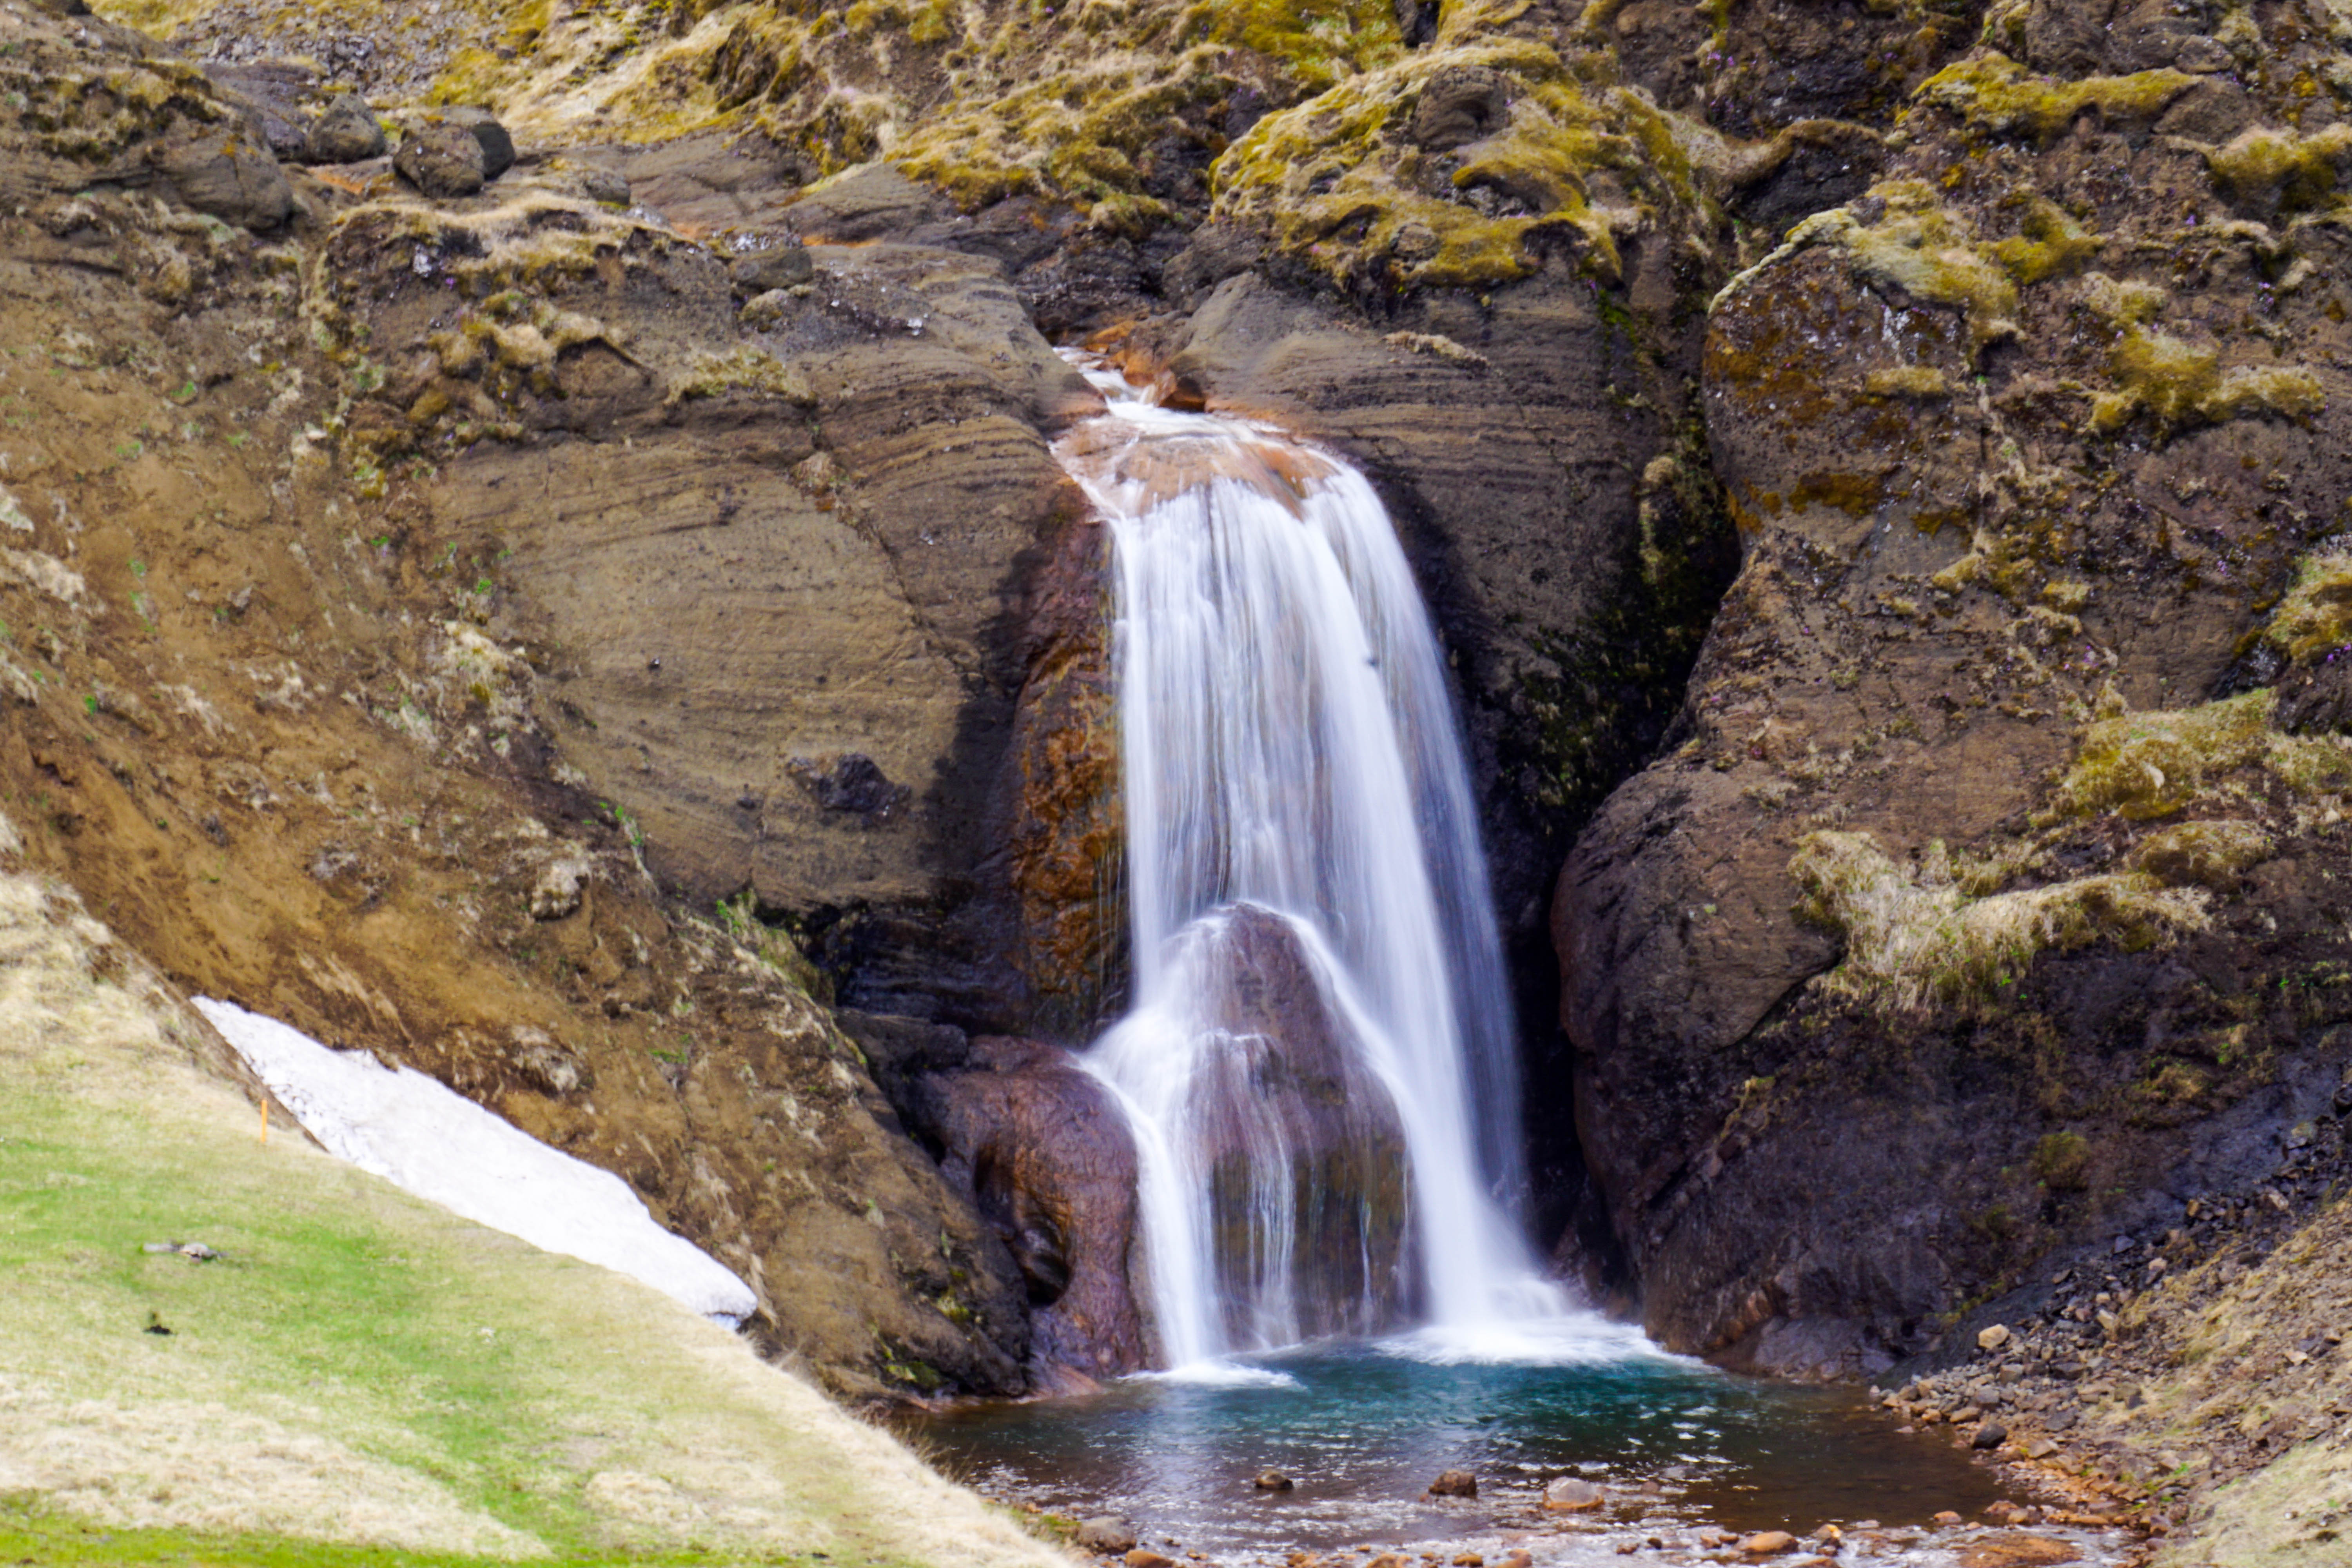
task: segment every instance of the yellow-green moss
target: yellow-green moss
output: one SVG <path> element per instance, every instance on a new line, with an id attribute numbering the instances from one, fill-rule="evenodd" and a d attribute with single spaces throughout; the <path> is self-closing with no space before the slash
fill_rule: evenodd
<path id="1" fill-rule="evenodd" d="M 2039 196 L 2031 199 L 2018 236 L 1996 242 L 1986 248 L 2021 287 L 2074 275 L 2097 257 L 2104 242 L 2054 204 Z"/>
<path id="2" fill-rule="evenodd" d="M 2036 76 L 2004 55 L 1985 51 L 1947 68 L 1920 86 L 1916 99 L 1950 110 L 1971 126 L 1997 135 L 2022 135 L 2046 141 L 2066 129 L 2080 113 L 2094 107 L 2111 121 L 2150 121 L 2199 79 L 2170 68 L 2121 76 L 2063 80 Z"/>
<path id="3" fill-rule="evenodd" d="M 2058 783 L 2054 804 L 2057 812 L 2069 816 L 2110 810 L 2133 820 L 2158 817 L 2179 811 L 2222 776 L 2262 761 L 2273 738 L 2270 721 L 2276 695 L 2265 689 L 2193 709 L 2133 712 L 2095 722 L 2085 732 L 2074 761 Z"/>
<path id="4" fill-rule="evenodd" d="M 2200 886 L 2219 891 L 2232 886 L 2246 869 L 2271 856 L 2273 846 L 2271 836 L 2253 822 L 2235 819 L 2186 822 L 2158 831 L 2135 846 L 2126 859 L 2127 868 L 2151 874 L 2169 887 Z"/>
<path id="5" fill-rule="evenodd" d="M 2294 661 L 2307 661 L 2336 651 L 2352 643 L 2352 552 L 2335 551 L 2309 557 L 2300 566 L 2296 583 L 2279 605 L 2265 633 L 2266 640 Z"/>
<path id="6" fill-rule="evenodd" d="M 2302 795 L 2335 795 L 2352 787 L 2352 742 L 2341 736 L 2299 737 L 2277 733 L 2271 725 L 2277 694 L 2267 688 L 2192 709 L 2124 713 L 2092 724 L 2085 731 L 2074 762 L 2059 779 L 2047 821 L 2108 810 L 2131 820 L 2167 816 L 2190 805 L 2245 797 L 2265 778 Z"/>
<path id="7" fill-rule="evenodd" d="M 2092 273 L 2085 279 L 2080 302 L 2095 316 L 2119 329 L 2144 324 L 2156 319 L 2171 301 L 2168 292 L 2158 286 L 2134 281 L 2120 281 L 2102 273 Z"/>
<path id="8" fill-rule="evenodd" d="M 1864 222 L 1851 206 L 1832 209 L 1811 216 L 1792 229 L 1784 244 L 1754 267 L 1734 278 L 1715 299 L 1717 307 L 1766 268 L 1808 247 L 1825 247 L 1839 250 L 1856 277 L 1874 285 L 1895 289 L 1917 300 L 1960 309 L 1968 325 L 1971 353 L 2016 332 L 2017 288 L 2007 269 L 1990 258 L 1958 219 L 1941 207 L 1931 186 L 1918 180 L 1881 183 L 1868 193 L 1885 210 L 1874 222 Z"/>
<path id="9" fill-rule="evenodd" d="M 1591 97 L 1554 50 L 1542 44 L 1507 37 L 1425 49 L 1342 84 L 1296 108 L 1265 117 L 1214 165 L 1215 216 L 1268 232 L 1277 246 L 1339 278 L 1381 274 L 1404 287 L 1476 287 L 1522 277 L 1536 268 L 1540 237 L 1554 236 L 1583 254 L 1599 275 L 1613 280 L 1620 271 L 1612 220 L 1593 201 L 1591 182 L 1604 170 L 1668 203 L 1688 189 L 1689 165 L 1654 108 L 1616 91 Z M 1515 88 L 1507 125 L 1454 154 L 1451 167 L 1412 145 L 1406 134 L 1422 92 L 1437 71 L 1458 67 L 1482 68 L 1508 77 Z"/>
<path id="10" fill-rule="evenodd" d="M 685 400 L 718 396 L 730 391 L 743 391 L 800 404 L 813 403 L 814 395 L 803 374 L 796 367 L 786 363 L 766 350 L 740 345 L 723 353 L 703 353 L 671 384 L 666 401 L 672 404 Z"/>
<path id="11" fill-rule="evenodd" d="M 2316 205 L 2336 192 L 2343 166 L 2352 156 L 2352 127 L 2338 122 L 2305 138 L 2290 132 L 2265 127 L 2252 128 L 2207 155 L 2208 165 L 2218 184 L 2237 202 L 2268 208 L 2274 204 L 2295 207 Z"/>
<path id="12" fill-rule="evenodd" d="M 2088 1141 L 2079 1134 L 2063 1131 L 2049 1134 L 2038 1141 L 2031 1157 L 2031 1168 L 2038 1180 L 2054 1191 L 2080 1191 L 2085 1186 L 2089 1152 Z"/>
<path id="13" fill-rule="evenodd" d="M 2134 952 L 2207 924 L 2205 892 L 2167 889 L 2152 875 L 2136 871 L 2095 875 L 2017 891 L 1979 892 L 1987 878 L 1958 875 L 1938 844 L 1916 873 L 1896 865 L 1868 833 L 1820 832 L 1802 839 L 1790 867 L 1804 893 L 1798 912 L 1844 935 L 1847 948 L 1841 964 L 1815 983 L 1822 989 L 1895 1012 L 1983 1001 L 2018 981 L 2039 954 L 2108 941 Z"/>
<path id="14" fill-rule="evenodd" d="M 1950 397 L 1954 390 L 1944 372 L 1934 367 L 1913 365 L 1872 371 L 1865 379 L 1865 391 L 1869 396 L 1918 400 L 1934 400 Z"/>
<path id="15" fill-rule="evenodd" d="M 2219 351 L 2139 326 L 2126 327 L 2110 353 L 2109 369 L 2117 385 L 2095 396 L 2090 426 L 2095 432 L 2114 432 L 2145 411 L 2163 430 L 2265 413 L 2293 418 L 2307 418 L 2325 408 L 2326 395 L 2315 376 L 2301 367 L 2221 367 Z"/>

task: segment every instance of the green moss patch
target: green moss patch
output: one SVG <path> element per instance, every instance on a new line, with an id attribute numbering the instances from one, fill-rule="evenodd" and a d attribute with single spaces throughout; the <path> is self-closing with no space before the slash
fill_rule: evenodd
<path id="1" fill-rule="evenodd" d="M 2064 131 L 2084 111 L 2095 110 L 2111 121 L 2147 123 L 2198 81 L 2197 77 L 2171 68 L 2070 80 L 2036 76 L 2008 57 L 1988 50 L 1946 68 L 1920 86 L 1915 100 L 1947 110 L 1968 125 L 1991 134 L 2046 141 Z"/>
<path id="2" fill-rule="evenodd" d="M 2124 330 L 2111 353 L 2108 366 L 2116 386 L 2094 396 L 2090 425 L 2094 432 L 2113 433 L 2144 413 L 2163 431 L 2254 416 L 2307 419 L 2326 408 L 2326 393 L 2312 372 L 2298 366 L 2221 368 L 2219 350 L 2135 325 Z"/>
<path id="3" fill-rule="evenodd" d="M 1804 892 L 1799 913 L 1843 934 L 1847 946 L 1843 962 L 1816 984 L 1894 1012 L 1986 1001 L 2017 982 L 2038 955 L 2107 941 L 2133 952 L 2207 925 L 2206 895 L 2200 890 L 2171 889 L 2147 872 L 2105 873 L 2006 893 L 1977 891 L 2006 869 L 1997 865 L 1956 866 L 1938 842 L 1916 870 L 1896 865 L 1867 833 L 1819 832 L 1803 839 L 1790 867 Z"/>
<path id="4" fill-rule="evenodd" d="M 2268 214 L 2284 207 L 2291 209 L 2318 205 L 2335 195 L 2347 164 L 2352 163 L 2352 126 L 2338 123 L 2305 137 L 2273 128 L 2253 127 L 2206 156 L 2216 184 L 2238 205 Z"/>
<path id="5" fill-rule="evenodd" d="M 1709 209 L 1670 119 L 1640 95 L 1623 90 L 1540 41 L 1502 34 L 1498 26 L 1524 6 L 1451 7 L 1437 44 L 1343 82 L 1297 107 L 1265 118 L 1213 167 L 1215 216 L 1270 236 L 1276 247 L 1343 283 L 1377 279 L 1399 288 L 1486 287 L 1533 273 L 1549 249 L 1567 253 L 1605 282 L 1619 279 L 1618 226 L 1675 213 L 1701 215 Z M 1476 140 L 1449 148 L 1415 130 L 1424 96 L 1468 78 L 1499 84 L 1503 103 L 1500 122 Z M 1494 11 L 1489 24 L 1467 13 Z"/>
<path id="6" fill-rule="evenodd" d="M 2300 564 L 2296 583 L 2277 606 L 2264 635 L 2268 642 L 2295 662 L 2305 662 L 2336 653 L 2352 644 L 2352 552 L 2332 551 L 2311 556 Z"/>
<path id="7" fill-rule="evenodd" d="M 2274 782 L 2294 792 L 2339 791 L 2352 785 L 2352 751 L 2338 737 L 2304 738 L 2278 734 L 2271 725 L 2277 694 L 2265 688 L 2192 709 L 2130 712 L 2097 721 L 2086 730 L 2074 760 L 2058 782 L 2049 820 L 2107 811 L 2132 821 L 2165 817 L 2196 803 L 2249 797 L 2260 783 Z"/>
<path id="8" fill-rule="evenodd" d="M 1925 302 L 1958 309 L 1966 321 L 1971 354 L 2017 332 L 2018 284 L 2000 257 L 1978 243 L 1961 220 L 1940 206 L 1933 188 L 1923 181 L 1907 180 L 1881 183 L 1868 195 L 1881 210 L 1877 217 L 1866 221 L 1855 209 L 1871 210 L 1862 203 L 1817 214 L 1792 228 L 1784 243 L 1759 263 L 1732 279 L 1714 300 L 1718 309 L 1763 270 L 1808 247 L 1825 247 L 1842 254 L 1857 279 Z"/>

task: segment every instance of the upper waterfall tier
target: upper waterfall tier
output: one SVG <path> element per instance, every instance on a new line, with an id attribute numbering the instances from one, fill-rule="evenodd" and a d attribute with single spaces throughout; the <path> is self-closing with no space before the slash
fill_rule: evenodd
<path id="1" fill-rule="evenodd" d="M 1091 1065 L 1120 1095 L 1137 1131 L 1158 1330 L 1171 1364 L 1333 1333 L 1370 1333 L 1414 1317 L 1463 1327 L 1498 1318 L 1533 1274 L 1507 1209 L 1520 1183 L 1513 1024 L 1465 768 L 1436 642 L 1388 515 L 1366 479 L 1344 462 L 1260 425 L 1150 406 L 1110 372 L 1094 373 L 1113 405 L 1056 447 L 1115 531 L 1116 629 L 1136 1005 L 1091 1053 Z"/>

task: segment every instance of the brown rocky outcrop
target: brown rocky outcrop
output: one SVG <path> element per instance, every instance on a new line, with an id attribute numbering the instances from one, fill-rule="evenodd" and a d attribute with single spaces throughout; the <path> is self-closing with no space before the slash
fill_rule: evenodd
<path id="1" fill-rule="evenodd" d="M 2344 749 L 2320 724 L 2291 742 L 2263 686 L 2335 647 L 2320 622 L 2346 471 L 2337 231 L 2293 215 L 2315 196 L 2249 151 L 2176 135 L 2230 42 L 2158 24 L 2082 30 L 2072 8 L 2034 6 L 2018 47 L 2059 79 L 2031 78 L 1985 47 L 1919 85 L 1885 180 L 1820 218 L 1717 299 L 1707 330 L 1705 395 L 1713 465 L 1743 526 L 1743 568 L 1708 637 L 1670 754 L 1611 798 L 1570 858 L 1555 911 L 1581 1131 L 1662 1339 L 1797 1371 L 1868 1366 L 1935 1342 L 1938 1315 L 2064 1240 L 2123 1227 L 2262 1168 L 2273 1135 L 2336 1081 L 2337 1022 L 2352 1006 L 2328 963 Z M 2295 100 L 2289 79 L 2340 56 L 2281 10 L 2271 37 L 2292 56 L 2235 75 L 2282 148 L 2317 147 L 2335 106 Z M 2161 833 L 2212 839 L 2213 853 L 2156 842 Z M 2096 1149 L 2090 1176 L 2061 1156 Z"/>
<path id="2" fill-rule="evenodd" d="M 915 1077 L 907 1094 L 915 1128 L 937 1146 L 947 1177 L 970 1197 L 1020 1267 L 1030 1307 L 1032 1377 L 1043 1387 L 1114 1376 L 1151 1365 L 1151 1345 L 1142 1308 L 1149 1283 L 1135 1217 L 1137 1154 L 1125 1120 L 1108 1089 L 1057 1047 L 1034 1041 L 986 1037 L 972 1040 L 960 1058 Z"/>

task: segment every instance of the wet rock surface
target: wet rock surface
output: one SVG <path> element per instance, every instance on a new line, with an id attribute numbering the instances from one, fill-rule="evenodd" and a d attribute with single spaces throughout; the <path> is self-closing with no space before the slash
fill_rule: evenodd
<path id="1" fill-rule="evenodd" d="M 1041 1386 L 1112 1377 L 1150 1363 L 1141 1304 L 1144 1279 L 1141 1246 L 1135 1224 L 1137 1154 L 1126 1123 L 1104 1086 L 1056 1047 L 1033 1041 L 984 1037 L 971 1042 L 961 1059 L 916 1075 L 907 1090 L 909 1122 L 918 1136 L 937 1147 L 948 1179 L 967 1194 L 1008 1249 L 1027 1289 L 1032 1378 Z"/>

